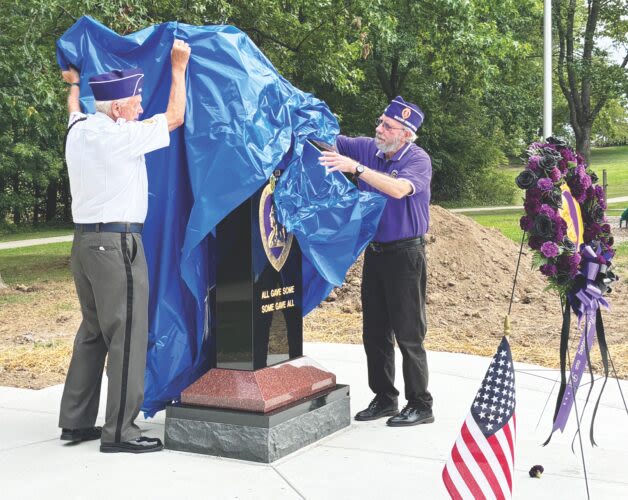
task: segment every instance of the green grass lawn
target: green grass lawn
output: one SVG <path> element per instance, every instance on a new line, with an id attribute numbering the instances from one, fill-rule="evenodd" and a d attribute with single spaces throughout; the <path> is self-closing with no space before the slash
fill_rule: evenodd
<path id="1" fill-rule="evenodd" d="M 620 147 L 594 148 L 592 152 L 591 166 L 598 176 L 600 186 L 602 183 L 602 172 L 606 168 L 608 185 L 607 196 L 610 198 L 628 196 L 628 146 L 618 146 Z M 503 172 L 507 173 L 511 177 L 513 181 L 523 168 L 523 162 L 519 165 L 513 165 L 503 168 Z M 522 193 L 517 193 L 513 202 L 515 204 L 521 204 Z"/>
<path id="2" fill-rule="evenodd" d="M 0 274 L 4 282 L 8 285 L 22 284 L 29 285 L 37 281 L 58 281 L 72 278 L 69 263 L 72 242 L 40 245 L 0 251 Z"/>
<path id="3" fill-rule="evenodd" d="M 519 225 L 519 220 L 523 214 L 523 209 L 517 209 L 515 210 L 507 210 L 491 212 L 471 212 L 460 214 L 468 216 L 480 224 L 486 227 L 495 228 L 499 230 L 510 239 L 520 244 L 522 235 L 522 231 Z"/>
<path id="4" fill-rule="evenodd" d="M 593 149 L 592 154 L 591 166 L 600 179 L 600 184 L 602 181 L 602 173 L 603 169 L 607 169 L 607 181 L 608 185 L 607 194 L 609 198 L 624 196 L 628 196 L 628 146 L 600 148 Z"/>
<path id="5" fill-rule="evenodd" d="M 519 226 L 519 219 L 523 214 L 523 210 L 508 210 L 506 211 L 484 212 L 477 212 L 463 213 L 483 226 L 498 229 L 505 235 L 519 245 L 522 237 L 522 231 Z M 619 272 L 624 272 L 628 271 L 628 241 L 615 246 L 616 255 L 613 261 Z M 612 230 L 617 231 L 616 225 Z"/>

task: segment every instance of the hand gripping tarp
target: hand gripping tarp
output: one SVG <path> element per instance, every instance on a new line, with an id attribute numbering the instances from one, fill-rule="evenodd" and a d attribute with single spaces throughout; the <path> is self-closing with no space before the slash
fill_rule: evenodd
<path id="1" fill-rule="evenodd" d="M 318 305 L 334 286 L 340 286 L 348 269 L 373 236 L 384 204 L 384 197 L 357 191 L 340 173 L 327 175 L 317 160 L 318 154 L 305 140 L 309 138 L 334 143 L 338 124 L 326 104 L 286 82 L 245 34 L 231 26 L 193 26 L 168 22 L 122 37 L 88 17 L 81 18 L 57 41 L 57 59 L 62 70 L 73 64 L 81 73 L 81 105 L 86 112 L 94 112 L 94 101 L 87 82 L 90 76 L 111 70 L 140 66 L 145 72 L 142 104 L 145 118 L 166 110 L 171 79 L 170 51 L 175 37 L 186 41 L 193 49 L 186 76 L 187 102 L 184 126 L 171 133 L 170 147 L 146 155 L 149 186 L 149 210 L 143 234 L 150 282 L 148 355 L 143 409 L 148 416 L 164 408 L 166 403 L 178 399 L 182 390 L 210 368 L 213 323 L 208 305 L 215 282 L 214 229 L 223 218 L 265 184 L 276 168 L 285 170 L 274 192 L 280 221 L 296 235 L 303 253 L 304 315 Z"/>

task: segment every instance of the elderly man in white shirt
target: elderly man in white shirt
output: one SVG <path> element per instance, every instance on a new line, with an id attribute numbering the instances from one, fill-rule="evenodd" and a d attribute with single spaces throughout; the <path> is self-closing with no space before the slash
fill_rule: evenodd
<path id="1" fill-rule="evenodd" d="M 59 425 L 62 429 L 61 440 L 74 442 L 101 439 L 100 451 L 139 453 L 158 451 L 164 447 L 159 439 L 143 437 L 135 421 L 143 402 L 148 330 L 148 276 L 141 236 L 142 225 L 147 214 L 148 186 L 144 154 L 170 145 L 170 132 L 183 124 L 186 100 L 185 73 L 191 50 L 182 40 L 175 40 L 171 53 L 172 81 L 167 111 L 140 122 L 143 74 L 140 68 L 113 71 L 92 77 L 89 81 L 96 103 L 96 114 L 86 116 L 79 111 L 79 73 L 73 68 L 62 72 L 63 79 L 69 84 L 68 109 L 70 116 L 66 147 L 66 157 L 72 197 L 72 213 L 76 228 L 72 250 L 71 265 L 83 316 L 76 338 L 62 398 Z M 105 422 L 102 428 L 94 426 L 97 415 L 103 368 L 107 354 L 108 389 Z"/>

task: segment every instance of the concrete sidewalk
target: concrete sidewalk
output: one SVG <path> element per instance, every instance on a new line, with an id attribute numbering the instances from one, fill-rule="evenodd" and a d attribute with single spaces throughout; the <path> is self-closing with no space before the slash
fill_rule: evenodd
<path id="1" fill-rule="evenodd" d="M 429 352 L 431 374 L 430 385 L 435 401 L 436 423 L 412 428 L 387 428 L 383 420 L 363 423 L 354 422 L 351 427 L 269 465 L 169 451 L 148 455 L 100 454 L 97 442 L 69 445 L 61 443 L 56 425 L 62 385 L 38 391 L 0 387 L 0 497 L 4 499 L 120 499 L 133 498 L 300 499 L 435 499 L 448 498 L 441 481 L 441 471 L 489 363 L 489 358 L 468 355 Z M 515 499 L 586 499 L 579 448 L 574 455 L 570 449 L 574 430 L 574 414 L 564 435 L 557 434 L 547 448 L 540 445 L 548 435 L 556 394 L 558 372 L 531 365 L 516 364 L 517 430 L 514 493 Z M 600 447 L 592 448 L 588 441 L 588 424 L 595 398 L 586 409 L 583 436 L 591 499 L 628 499 L 628 421 L 615 379 L 609 380 L 598 413 L 595 436 Z M 362 345 L 305 344 L 304 352 L 335 373 L 339 383 L 351 384 L 352 412 L 362 409 L 372 398 L 366 382 L 366 368 Z M 155 418 L 139 423 L 148 435 L 163 437 L 164 411 Z M 528 469 L 535 464 L 542 464 L 546 470 L 541 479 L 529 479 Z M 628 396 L 628 382 L 622 381 L 622 391 Z M 592 398 L 596 396 L 602 384 L 597 382 Z M 579 397 L 578 408 L 582 412 L 583 401 Z M 401 366 L 398 362 L 398 378 L 400 382 Z"/>

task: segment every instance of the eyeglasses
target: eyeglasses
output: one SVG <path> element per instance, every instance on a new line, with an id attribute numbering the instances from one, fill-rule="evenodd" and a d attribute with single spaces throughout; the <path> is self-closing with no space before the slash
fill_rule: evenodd
<path id="1" fill-rule="evenodd" d="M 380 118 L 376 120 L 376 128 L 380 126 L 381 125 L 384 129 L 385 131 L 398 130 L 404 130 L 404 128 L 400 127 L 393 127 L 391 126 Z"/>

